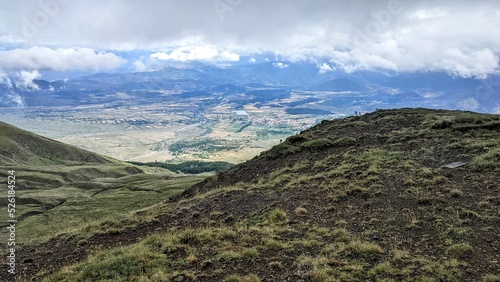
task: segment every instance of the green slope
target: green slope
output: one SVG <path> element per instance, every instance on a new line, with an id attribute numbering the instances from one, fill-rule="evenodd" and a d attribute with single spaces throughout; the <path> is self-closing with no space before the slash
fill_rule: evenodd
<path id="1" fill-rule="evenodd" d="M 107 164 L 112 162 L 98 155 L 73 146 L 67 145 L 57 141 L 49 139 L 4 123 L 0 121 L 0 164 L 15 164 L 38 165 L 65 164 L 79 164 L 84 163 Z"/>
<path id="2" fill-rule="evenodd" d="M 97 232 L 102 232 L 100 225 L 108 225 L 109 229 L 116 230 L 118 225 L 124 227 L 135 223 L 134 211 L 152 206 L 161 202 L 199 181 L 201 177 L 174 177 L 174 174 L 165 170 L 152 174 L 145 174 L 143 170 L 133 165 L 106 157 L 25 131 L 10 125 L 0 122 L 0 179 L 5 179 L 4 185 L 7 189 L 7 176 L 11 170 L 15 171 L 15 184 L 16 198 L 15 217 L 18 221 L 17 228 L 20 234 L 16 237 L 18 245 L 33 244 L 43 242 L 60 234 L 78 233 L 81 240 Z M 7 211 L 0 214 L 1 235 L 6 236 Z M 0 246 L 4 246 L 6 240 L 0 240 Z"/>

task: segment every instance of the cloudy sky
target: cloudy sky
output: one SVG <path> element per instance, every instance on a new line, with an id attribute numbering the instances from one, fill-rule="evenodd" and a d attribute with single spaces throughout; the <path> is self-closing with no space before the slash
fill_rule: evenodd
<path id="1" fill-rule="evenodd" d="M 482 78 L 499 71 L 500 41 L 500 2 L 496 0 L 473 1 L 467 0 L 355 0 L 349 1 L 329 0 L 84 0 L 1 0 L 0 5 L 0 73 L 18 71 L 37 75 L 39 71 L 117 71 L 125 68 L 138 71 L 146 70 L 174 61 L 200 61 L 220 63 L 257 63 L 266 55 L 272 55 L 272 59 L 316 62 L 323 73 L 337 67 L 347 71 L 366 70 L 411 72 L 416 71 L 444 71 L 457 76 Z"/>

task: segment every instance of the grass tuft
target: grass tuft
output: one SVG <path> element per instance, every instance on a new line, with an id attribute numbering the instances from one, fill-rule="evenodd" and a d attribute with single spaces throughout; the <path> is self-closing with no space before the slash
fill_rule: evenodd
<path id="1" fill-rule="evenodd" d="M 287 216 L 286 212 L 279 208 L 277 208 L 270 211 L 268 217 L 271 223 L 285 223 L 287 220 Z"/>
<path id="2" fill-rule="evenodd" d="M 454 244 L 447 248 L 446 253 L 450 256 L 456 258 L 462 257 L 464 255 L 472 252 L 473 248 L 467 243 L 460 243 L 458 244 Z"/>
<path id="3" fill-rule="evenodd" d="M 499 275 L 488 274 L 483 277 L 483 282 L 500 282 L 500 275 Z"/>

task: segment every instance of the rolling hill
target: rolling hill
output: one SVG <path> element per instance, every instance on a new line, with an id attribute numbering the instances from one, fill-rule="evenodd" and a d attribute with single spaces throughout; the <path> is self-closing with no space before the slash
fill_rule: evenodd
<path id="1" fill-rule="evenodd" d="M 396 110 L 380 110 L 370 114 L 323 122 L 285 140 L 280 144 L 250 160 L 202 181 L 158 206 L 133 227 L 116 228 L 110 231 L 107 225 L 100 225 L 103 230 L 84 240 L 75 240 L 76 235 L 59 237 L 19 250 L 20 275 L 46 281 L 500 281 L 500 116 L 457 111 L 417 109 Z"/>
<path id="2" fill-rule="evenodd" d="M 136 166 L 94 153 L 34 134 L 5 123 L 0 122 L 0 177 L 5 180 L 12 170 L 15 177 L 15 210 L 14 217 L 17 221 L 17 227 L 21 234 L 16 239 L 17 246 L 41 243 L 60 234 L 65 234 L 71 231 L 79 232 L 80 236 L 91 236 L 95 230 L 94 225 L 112 220 L 120 221 L 120 224 L 133 224 L 135 211 L 150 207 L 161 202 L 161 197 L 168 197 L 180 192 L 203 178 L 196 176 L 178 176 L 167 170 Z M 0 225 L 2 238 L 6 237 L 7 211 L 1 215 Z M 4 248 L 7 242 L 1 241 L 0 247 Z"/>
<path id="3" fill-rule="evenodd" d="M 88 163 L 99 164 L 111 164 L 112 161 L 96 154 L 37 135 L 20 129 L 0 121 L 0 164 L 14 164 L 37 165 L 66 164 Z"/>

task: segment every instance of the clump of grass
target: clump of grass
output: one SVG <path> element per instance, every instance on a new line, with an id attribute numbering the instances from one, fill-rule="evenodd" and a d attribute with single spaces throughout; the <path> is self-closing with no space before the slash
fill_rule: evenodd
<path id="1" fill-rule="evenodd" d="M 275 223 L 285 223 L 287 220 L 287 216 L 286 212 L 279 208 L 272 209 L 269 213 L 268 217 L 270 222 Z"/>
<path id="2" fill-rule="evenodd" d="M 367 169 L 366 174 L 369 175 L 378 175 L 380 174 L 380 170 L 379 166 L 373 165 L 372 165 Z"/>
<path id="3" fill-rule="evenodd" d="M 319 139 L 313 140 L 305 142 L 302 145 L 301 143 L 301 147 L 311 150 L 321 150 L 330 147 L 334 145 L 332 141 L 330 139 L 326 138 L 321 138 Z"/>
<path id="4" fill-rule="evenodd" d="M 233 274 L 226 277 L 223 281 L 226 282 L 259 282 L 261 281 L 259 277 L 258 276 L 254 274 L 250 274 L 246 276 L 241 276 Z"/>
<path id="5" fill-rule="evenodd" d="M 261 178 L 260 184 L 264 185 L 265 184 L 272 186 L 281 185 L 285 184 L 292 180 L 292 176 L 289 173 L 289 168 L 285 168 L 280 170 L 272 172 L 269 176 L 267 180 L 265 180 Z"/>
<path id="6" fill-rule="evenodd" d="M 382 248 L 378 245 L 374 243 L 361 241 L 362 240 L 354 240 L 344 246 L 342 253 L 349 255 L 364 257 L 375 257 L 383 253 L 383 252 Z"/>
<path id="7" fill-rule="evenodd" d="M 238 237 L 237 233 L 233 229 L 226 227 L 220 227 L 222 228 L 215 229 L 214 236 L 219 240 L 230 240 L 234 239 Z"/>
<path id="8" fill-rule="evenodd" d="M 434 185 L 443 184 L 447 182 L 448 182 L 448 178 L 444 177 L 446 176 L 437 175 L 439 176 L 434 176 L 430 181 L 430 183 Z"/>
<path id="9" fill-rule="evenodd" d="M 363 182 L 365 185 L 370 186 L 371 184 L 375 184 L 380 182 L 380 177 L 376 175 L 373 175 L 366 177 Z"/>
<path id="10" fill-rule="evenodd" d="M 369 195 L 368 193 L 368 189 L 365 188 L 355 184 L 349 184 L 349 186 L 347 188 L 347 194 L 350 195 L 358 195 L 362 197 L 365 197 Z"/>
<path id="11" fill-rule="evenodd" d="M 329 281 L 326 279 L 328 279 L 332 276 L 330 275 L 331 269 L 329 268 L 313 268 L 310 275 L 314 282 L 315 281 Z"/>
<path id="12" fill-rule="evenodd" d="M 303 143 L 310 140 L 305 136 L 301 135 L 297 135 L 289 137 L 284 141 L 293 145 Z"/>
<path id="13" fill-rule="evenodd" d="M 483 282 L 500 282 L 500 276 L 498 275 L 488 274 L 483 277 Z"/>
<path id="14" fill-rule="evenodd" d="M 460 114 L 455 117 L 455 122 L 459 124 L 468 124 L 475 123 L 478 121 L 478 117 L 474 115 L 470 114 Z"/>
<path id="15" fill-rule="evenodd" d="M 392 251 L 393 256 L 392 260 L 396 262 L 400 262 L 410 257 L 410 255 L 408 251 L 396 249 Z"/>
<path id="16" fill-rule="evenodd" d="M 241 277 L 237 275 L 232 275 L 228 276 L 222 281 L 227 282 L 241 282 L 243 281 Z"/>
<path id="17" fill-rule="evenodd" d="M 300 161 L 296 163 L 295 163 L 291 169 L 293 171 L 297 171 L 310 167 L 310 165 L 308 161 Z"/>
<path id="18" fill-rule="evenodd" d="M 458 258 L 464 255 L 465 254 L 472 252 L 473 248 L 467 243 L 460 243 L 458 244 L 454 244 L 447 248 L 446 253 L 450 256 L 457 258 Z"/>
<path id="19" fill-rule="evenodd" d="M 461 210 L 460 210 L 459 214 L 460 218 L 470 218 L 474 219 L 481 218 L 481 216 L 476 212 L 471 210 L 465 209 Z"/>
<path id="20" fill-rule="evenodd" d="M 337 241 L 347 243 L 350 241 L 350 237 L 348 234 L 347 230 L 343 228 L 337 228 L 339 229 L 334 229 L 332 233 L 333 238 Z"/>
<path id="21" fill-rule="evenodd" d="M 340 219 L 342 220 L 338 220 L 335 224 L 337 226 L 341 228 L 343 228 L 347 227 L 347 223 L 348 224 L 346 220 Z"/>
<path id="22" fill-rule="evenodd" d="M 125 218 L 119 219 L 115 218 L 111 218 L 105 220 L 101 222 L 93 222 L 87 225 L 83 230 L 91 234 L 116 234 L 120 232 L 125 228 L 127 227 L 127 223 Z"/>
<path id="23" fill-rule="evenodd" d="M 445 235 L 450 239 L 455 242 L 460 242 L 465 240 L 470 236 L 471 230 L 472 229 L 464 227 L 456 226 L 452 226 L 448 228 L 447 228 L 443 235 Z"/>
<path id="24" fill-rule="evenodd" d="M 259 254 L 258 250 L 254 248 L 247 248 L 242 251 L 242 257 L 245 258 L 256 258 Z"/>
<path id="25" fill-rule="evenodd" d="M 268 265 L 270 268 L 279 269 L 283 268 L 284 267 L 282 263 L 279 261 L 270 261 L 272 262 L 268 263 Z"/>
<path id="26" fill-rule="evenodd" d="M 500 167 L 500 148 L 497 148 L 492 150 L 487 153 L 477 156 L 471 161 L 470 165 L 473 170 L 477 172 L 499 169 Z"/>
<path id="27" fill-rule="evenodd" d="M 320 245 L 320 242 L 317 240 L 313 238 L 303 238 L 305 239 L 295 240 L 291 241 L 287 243 L 293 246 L 312 247 L 314 247 Z M 309 235 L 310 237 L 310 234 Z"/>
<path id="28" fill-rule="evenodd" d="M 304 215 L 308 213 L 306 212 L 308 212 L 306 208 L 302 207 L 297 207 L 295 210 L 295 214 L 300 215 Z"/>
<path id="29" fill-rule="evenodd" d="M 210 235 L 208 234 L 202 233 L 196 230 L 190 229 L 183 231 L 178 237 L 178 239 L 181 244 L 190 245 L 194 246 L 208 241 L 211 240 Z"/>
<path id="30" fill-rule="evenodd" d="M 426 167 L 421 167 L 414 173 L 418 176 L 425 178 L 432 177 L 433 175 L 433 173 L 431 169 Z"/>
<path id="31" fill-rule="evenodd" d="M 263 240 L 264 246 L 264 248 L 268 250 L 281 250 L 287 248 L 288 246 L 287 244 L 271 238 L 266 238 Z"/>
<path id="32" fill-rule="evenodd" d="M 385 188 L 385 186 L 381 184 L 378 183 L 372 184 L 368 188 L 374 192 L 374 195 L 379 195 L 383 193 Z"/>
<path id="33" fill-rule="evenodd" d="M 300 150 L 300 148 L 292 145 L 284 144 L 283 143 L 273 147 L 272 149 L 268 151 L 263 153 L 266 156 L 271 159 L 279 158 L 280 157 L 285 156 L 296 153 Z"/>
<path id="34" fill-rule="evenodd" d="M 165 272 L 161 270 L 159 270 L 152 274 L 151 278 L 150 276 L 150 281 L 168 281 L 169 279 L 169 278 Z"/>
<path id="35" fill-rule="evenodd" d="M 304 185 L 310 182 L 311 181 L 311 177 L 307 175 L 302 175 L 297 177 L 296 177 L 287 184 L 286 187 L 291 188 L 297 188 L 302 186 L 300 185 Z M 290 178 L 291 180 L 291 175 Z"/>
<path id="36" fill-rule="evenodd" d="M 485 208 L 490 206 L 491 205 L 489 201 L 487 200 L 484 200 L 480 201 L 477 205 L 477 207 L 481 208 Z"/>
<path id="37" fill-rule="evenodd" d="M 431 124 L 431 128 L 434 129 L 444 129 L 452 127 L 452 126 L 455 122 L 455 121 L 448 117 L 444 117 L 442 118 L 437 120 L 432 123 Z"/>
<path id="38" fill-rule="evenodd" d="M 243 257 L 242 253 L 234 251 L 226 251 L 219 254 L 214 257 L 215 261 L 223 262 L 227 262 L 235 260 L 237 260 Z"/>
<path id="39" fill-rule="evenodd" d="M 337 177 L 341 177 L 344 176 L 354 169 L 354 165 L 350 163 L 342 163 L 342 164 L 336 167 L 328 172 L 328 176 L 333 178 Z"/>
<path id="40" fill-rule="evenodd" d="M 451 190 L 449 194 L 450 194 L 451 197 L 455 198 L 459 198 L 463 196 L 463 192 L 459 189 L 457 188 L 455 188 Z"/>
<path id="41" fill-rule="evenodd" d="M 357 140 L 356 138 L 350 137 L 342 137 L 334 141 L 333 142 L 333 146 L 339 147 L 352 145 L 356 144 Z"/>
<path id="42" fill-rule="evenodd" d="M 368 273 L 368 275 L 373 276 L 381 276 L 385 277 L 390 276 L 396 274 L 398 270 L 391 265 L 390 261 L 385 261 L 373 267 Z"/>
<path id="43" fill-rule="evenodd" d="M 190 264 L 192 264 L 196 263 L 198 259 L 195 254 L 192 253 L 190 254 L 186 257 L 186 261 Z"/>

